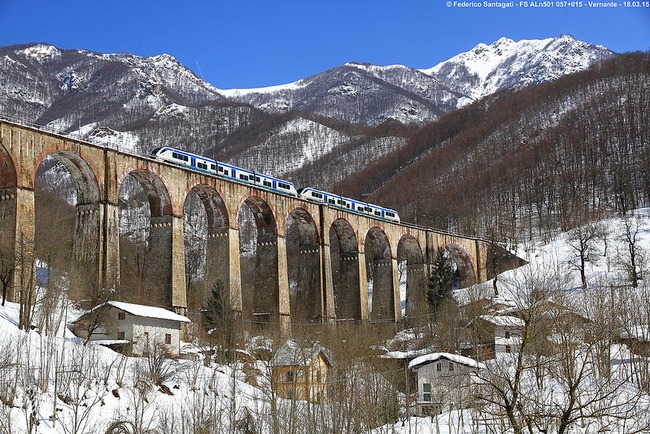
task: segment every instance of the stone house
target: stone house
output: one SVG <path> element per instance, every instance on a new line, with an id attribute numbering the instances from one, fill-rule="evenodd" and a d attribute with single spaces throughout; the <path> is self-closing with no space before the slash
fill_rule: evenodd
<path id="1" fill-rule="evenodd" d="M 189 319 L 163 308 L 115 301 L 109 301 L 95 307 L 78 318 L 73 323 L 72 330 L 75 335 L 94 343 L 107 346 L 127 355 L 139 356 L 144 355 L 149 347 L 153 345 L 162 345 L 170 355 L 177 356 L 180 351 L 180 340 L 182 323 L 190 323 Z"/>
<path id="2" fill-rule="evenodd" d="M 289 340 L 272 356 L 270 363 L 272 371 L 272 386 L 279 397 L 289 399 L 305 400 L 315 403 L 324 402 L 328 396 L 327 386 L 329 373 L 331 368 L 331 361 L 327 351 L 318 343 L 314 343 L 311 347 L 305 348 L 300 347 L 295 341 Z"/>
<path id="3" fill-rule="evenodd" d="M 466 408 L 472 404 L 474 395 L 478 392 L 479 383 L 477 372 L 485 366 L 471 358 L 449 353 L 431 353 L 413 359 L 407 367 L 415 373 L 417 385 L 417 396 L 416 413 L 420 416 L 437 414 L 447 408 Z"/>

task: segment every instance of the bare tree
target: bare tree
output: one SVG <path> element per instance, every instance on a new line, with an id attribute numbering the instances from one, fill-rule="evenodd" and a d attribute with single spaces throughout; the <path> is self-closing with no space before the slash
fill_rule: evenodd
<path id="1" fill-rule="evenodd" d="M 72 347 L 69 357 L 70 363 L 55 367 L 56 373 L 57 390 L 55 390 L 55 405 L 57 401 L 65 408 L 63 412 L 67 417 L 60 419 L 63 430 L 67 433 L 76 434 L 96 432 L 96 422 L 93 418 L 93 413 L 102 402 L 107 393 L 106 389 L 99 384 L 97 380 L 104 364 L 97 354 L 96 348 L 76 345 Z M 55 407 L 54 417 L 59 418 Z"/>
<path id="2" fill-rule="evenodd" d="M 507 420 L 509 429 L 518 434 L 544 432 L 566 433 L 577 426 L 590 428 L 594 433 L 607 428 L 617 432 L 645 432 L 649 427 L 643 400 L 647 397 L 643 391 L 632 386 L 629 370 L 612 366 L 608 349 L 613 343 L 612 336 L 619 310 L 603 290 L 602 295 L 583 298 L 583 304 L 574 306 L 561 289 L 565 287 L 561 278 L 543 274 L 534 279 L 530 277 L 518 283 L 518 300 L 526 300 L 517 314 L 523 321 L 520 350 L 516 353 L 503 355 L 487 364 L 488 368 L 478 373 L 484 384 L 480 398 L 485 403 L 484 412 Z M 535 381 L 541 376 L 544 381 Z"/>
<path id="3" fill-rule="evenodd" d="M 32 323 L 33 307 L 36 297 L 35 267 L 33 262 L 34 244 L 33 240 L 27 237 L 21 231 L 19 249 L 17 253 L 17 263 L 21 272 L 21 287 L 19 291 L 19 320 L 18 324 L 20 329 L 25 330 L 29 330 Z"/>
<path id="4" fill-rule="evenodd" d="M 639 280 L 642 278 L 642 265 L 645 252 L 640 243 L 639 236 L 641 229 L 642 222 L 640 217 L 636 215 L 632 216 L 627 215 L 622 218 L 621 227 L 622 231 L 620 236 L 625 246 L 627 254 L 627 260 L 623 261 L 623 265 L 628 274 L 633 288 L 637 288 Z"/>
<path id="5" fill-rule="evenodd" d="M 8 292 L 11 286 L 16 266 L 15 258 L 13 256 L 9 257 L 7 255 L 0 251 L 0 283 L 2 286 L 2 306 L 5 306 L 6 301 Z"/>
<path id="6" fill-rule="evenodd" d="M 531 275 L 518 277 L 515 282 L 509 282 L 516 296 L 518 315 L 523 323 L 518 332 L 518 349 L 512 353 L 498 354 L 494 361 L 487 363 L 487 369 L 479 371 L 478 376 L 483 386 L 479 399 L 483 402 L 485 411 L 495 417 L 504 417 L 512 431 L 516 434 L 527 432 L 532 434 L 539 428 L 540 418 L 536 400 L 532 398 L 539 394 L 540 382 L 535 379 L 542 375 L 541 358 L 543 337 L 547 335 L 546 323 L 543 319 L 542 313 L 547 309 L 546 302 L 557 288 L 557 283 L 550 277 L 542 273 L 535 273 Z"/>
<path id="7" fill-rule="evenodd" d="M 585 225 L 577 227 L 569 233 L 568 243 L 574 254 L 573 260 L 569 263 L 573 268 L 579 271 L 583 289 L 587 287 L 586 270 L 586 265 L 588 261 L 594 263 L 598 260 L 596 242 L 603 237 L 604 227 L 596 223 L 589 223 Z"/>

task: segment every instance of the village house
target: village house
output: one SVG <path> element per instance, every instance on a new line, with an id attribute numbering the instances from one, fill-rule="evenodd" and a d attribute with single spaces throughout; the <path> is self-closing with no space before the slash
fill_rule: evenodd
<path id="1" fill-rule="evenodd" d="M 272 386 L 279 397 L 289 399 L 307 400 L 314 403 L 318 403 L 327 399 L 327 390 L 328 376 L 331 365 L 330 357 L 325 349 L 318 343 L 314 343 L 311 347 L 305 348 L 300 347 L 295 341 L 289 340 L 272 356 L 270 363 L 272 370 Z"/>
<path id="2" fill-rule="evenodd" d="M 447 408 L 465 408 L 471 405 L 474 395 L 479 384 L 476 373 L 485 366 L 471 358 L 449 353 L 433 353 L 414 358 L 407 367 L 415 373 L 417 385 L 417 396 L 416 413 L 420 416 L 437 414 Z"/>
<path id="3" fill-rule="evenodd" d="M 81 316 L 73 322 L 72 330 L 75 335 L 93 343 L 107 346 L 127 355 L 140 356 L 145 354 L 149 347 L 160 345 L 171 355 L 178 355 L 180 350 L 180 337 L 182 324 L 191 322 L 188 318 L 170 311 L 163 308 L 115 301 L 109 301 L 95 307 Z"/>
<path id="4" fill-rule="evenodd" d="M 481 361 L 495 358 L 498 354 L 518 352 L 521 344 L 521 332 L 524 327 L 524 321 L 520 318 L 509 315 L 481 315 L 468 324 L 470 346 L 463 349 L 463 355 L 473 357 Z"/>

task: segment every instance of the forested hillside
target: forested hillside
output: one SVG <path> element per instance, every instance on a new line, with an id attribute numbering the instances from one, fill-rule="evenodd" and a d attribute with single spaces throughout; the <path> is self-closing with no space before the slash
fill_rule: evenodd
<path id="1" fill-rule="evenodd" d="M 647 117 L 650 107 L 650 58 L 646 52 L 619 56 L 584 71 L 517 92 L 503 91 L 446 116 L 422 128 L 408 139 L 408 143 L 334 186 L 334 191 L 394 207 L 401 212 L 402 219 L 469 234 L 486 235 L 512 240 L 520 236 L 548 235 L 557 230 L 566 230 L 591 217 L 608 212 L 622 212 L 648 204 L 650 199 L 650 134 Z"/>

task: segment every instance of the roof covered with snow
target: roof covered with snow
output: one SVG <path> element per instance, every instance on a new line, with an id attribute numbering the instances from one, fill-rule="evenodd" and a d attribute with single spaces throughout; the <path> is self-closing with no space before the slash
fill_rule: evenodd
<path id="1" fill-rule="evenodd" d="M 115 301 L 109 301 L 91 309 L 91 312 L 104 306 L 108 305 L 121 310 L 135 316 L 142 317 L 160 319 L 181 322 L 191 322 L 189 318 L 175 313 L 163 308 L 151 306 Z"/>
<path id="2" fill-rule="evenodd" d="M 325 348 L 316 341 L 311 347 L 303 348 L 296 342 L 292 340 L 288 340 L 273 356 L 271 362 L 271 366 L 308 366 L 314 361 L 320 353 L 329 365 L 330 362 Z"/>
<path id="3" fill-rule="evenodd" d="M 479 318 L 486 321 L 491 323 L 497 326 L 510 327 L 522 327 L 525 325 L 524 321 L 520 318 L 512 316 L 506 315 L 481 315 Z"/>
<path id="4" fill-rule="evenodd" d="M 628 327 L 620 331 L 620 339 L 635 339 L 642 342 L 650 342 L 650 325 L 637 325 L 635 326 Z"/>
<path id="5" fill-rule="evenodd" d="M 414 359 L 408 365 L 409 369 L 412 369 L 422 365 L 429 364 L 441 359 L 445 359 L 460 364 L 472 367 L 482 368 L 486 367 L 483 364 L 478 362 L 473 359 L 455 354 L 438 352 L 421 356 Z"/>

